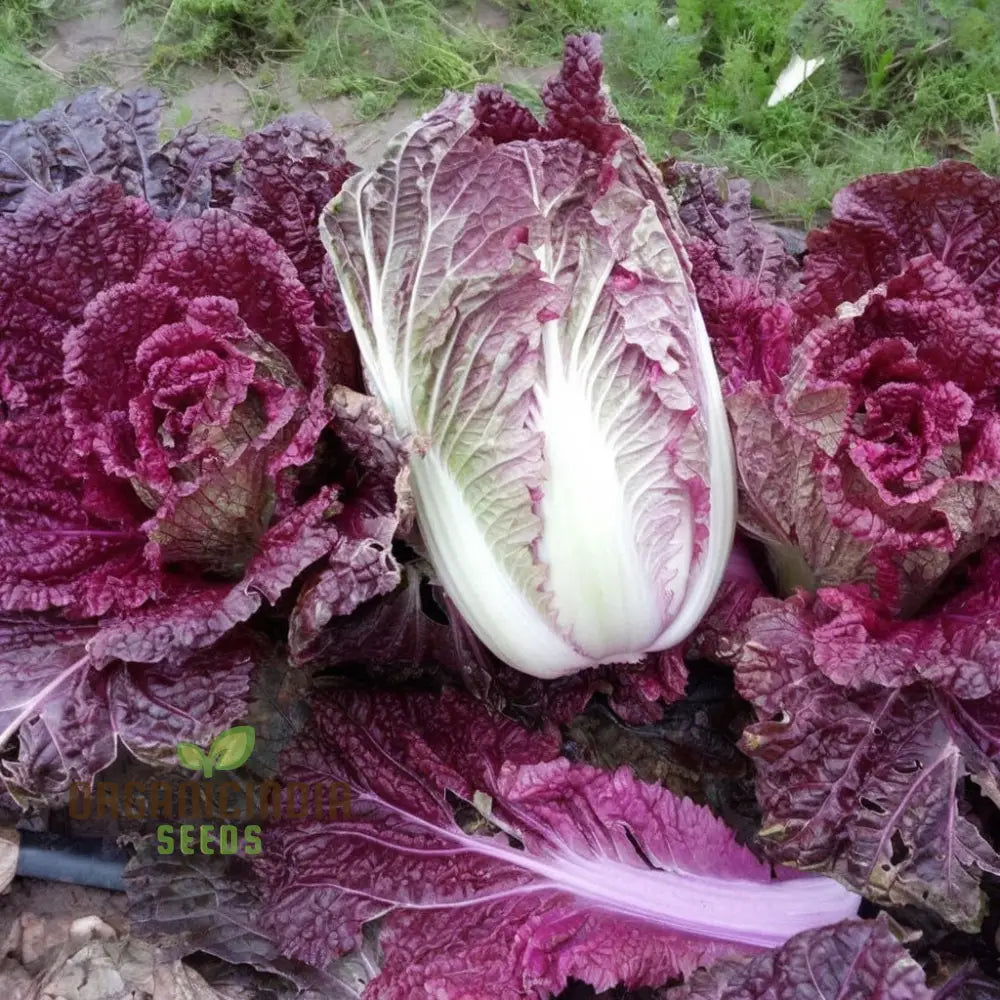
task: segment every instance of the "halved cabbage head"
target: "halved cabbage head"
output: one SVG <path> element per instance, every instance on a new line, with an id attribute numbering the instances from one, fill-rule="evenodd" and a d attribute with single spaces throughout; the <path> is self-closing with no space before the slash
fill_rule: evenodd
<path id="1" fill-rule="evenodd" d="M 514 139 L 485 114 L 516 107 L 493 90 L 474 97 L 455 95 L 395 139 L 381 165 L 352 176 L 325 214 L 321 227 L 357 337 L 369 388 L 386 407 L 400 432 L 412 438 L 411 478 L 421 536 L 446 592 L 483 642 L 510 666 L 547 679 L 601 663 L 628 662 L 678 643 L 695 627 L 715 593 L 732 544 L 736 483 L 727 421 L 707 335 L 687 271 L 671 203 L 634 138 L 618 124 L 618 147 L 604 151 L 575 138 L 542 133 Z"/>

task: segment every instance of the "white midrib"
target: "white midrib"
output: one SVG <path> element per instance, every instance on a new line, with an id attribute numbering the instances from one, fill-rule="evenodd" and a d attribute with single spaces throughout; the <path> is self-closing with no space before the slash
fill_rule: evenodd
<path id="1" fill-rule="evenodd" d="M 636 548 L 636 532 L 608 429 L 594 407 L 581 346 L 590 329 L 600 297 L 611 275 L 614 260 L 606 259 L 602 272 L 596 273 L 582 313 L 544 323 L 542 330 L 544 381 L 536 390 L 539 432 L 545 440 L 546 466 L 541 511 L 543 524 L 538 557 L 549 566 L 549 597 L 562 630 L 595 662 L 626 660 L 649 648 L 662 627 L 664 606 Z M 561 261 L 554 260 L 548 243 L 539 252 L 540 269 L 556 285 Z M 563 345 L 570 345 L 569 358 L 564 360 Z"/>
<path id="2" fill-rule="evenodd" d="M 393 806 L 388 807 L 402 818 L 427 830 L 436 839 L 444 837 L 456 844 L 455 851 L 391 846 L 392 852 L 416 857 L 472 853 L 515 866 L 538 877 L 535 883 L 504 893 L 565 892 L 599 910 L 628 917 L 678 933 L 764 948 L 776 948 L 796 934 L 856 916 L 860 897 L 825 876 L 812 876 L 782 881 L 756 881 L 699 874 L 678 868 L 642 869 L 605 857 L 589 858 L 570 852 L 540 856 L 453 829 L 444 829 Z M 412 904 L 405 900 L 375 895 L 379 901 L 406 909 L 445 909 L 475 905 L 492 896 L 486 891 L 455 902 Z M 380 845 L 379 837 L 343 828 L 340 834 Z M 322 884 L 351 892 L 358 891 L 325 879 Z M 377 801 L 368 794 L 357 798 Z M 377 799 L 383 809 L 389 804 Z"/>

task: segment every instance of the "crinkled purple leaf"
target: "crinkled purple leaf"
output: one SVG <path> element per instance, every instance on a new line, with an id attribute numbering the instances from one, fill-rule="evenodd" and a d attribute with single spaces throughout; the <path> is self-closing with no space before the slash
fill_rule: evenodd
<path id="1" fill-rule="evenodd" d="M 894 937 L 884 917 L 872 922 L 845 921 L 829 928 L 807 931 L 794 937 L 779 949 L 749 959 L 719 962 L 705 970 L 698 970 L 685 985 L 663 991 L 662 1000 L 934 1000 L 935 995 L 927 985 L 923 970 Z"/>
<path id="2" fill-rule="evenodd" d="M 492 85 L 483 85 L 477 88 L 475 109 L 477 124 L 474 135 L 491 139 L 495 144 L 543 137 L 544 130 L 531 111 L 521 104 L 500 86 Z"/>
<path id="3" fill-rule="evenodd" d="M 181 740 L 203 744 L 244 714 L 252 669 L 259 650 L 250 636 L 233 635 L 209 650 L 189 654 L 177 653 L 156 663 L 103 662 L 92 646 L 99 632 L 94 625 L 69 625 L 50 616 L 2 616 L 0 626 L 0 749 L 15 735 L 19 738 L 17 757 L 3 761 L 3 781 L 33 795 L 59 794 L 75 781 L 87 782 L 114 760 L 120 743 L 142 760 L 161 764 Z"/>
<path id="4" fill-rule="evenodd" d="M 872 683 L 897 688 L 923 679 L 961 699 L 979 699 L 1000 692 L 1000 548 L 994 543 L 980 554 L 977 565 L 970 567 L 964 585 L 945 602 L 926 608 L 916 617 L 905 620 L 890 619 L 864 588 L 844 587 L 819 591 L 810 607 L 802 611 L 803 623 L 812 635 L 815 663 L 833 682 L 848 687 L 862 687 Z"/>
<path id="5" fill-rule="evenodd" d="M 170 219 L 197 216 L 209 208 L 229 208 L 235 195 L 237 181 L 236 167 L 241 155 L 241 142 L 229 137 L 199 131 L 195 124 L 182 129 L 149 157 L 149 176 L 144 190 L 139 192 L 129 191 L 142 197 L 154 206 L 159 216 Z"/>
<path id="6" fill-rule="evenodd" d="M 351 948 L 364 922 L 381 916 L 385 967 L 365 996 L 382 998 L 411 997 L 418 984 L 443 998 L 545 996 L 576 978 L 599 987 L 654 985 L 711 960 L 781 943 L 797 931 L 852 914 L 857 898 L 826 880 L 772 881 L 768 867 L 759 863 L 709 811 L 635 779 L 626 768 L 610 774 L 556 757 L 557 741 L 551 729 L 531 732 L 454 692 L 432 695 L 338 692 L 317 702 L 311 732 L 286 752 L 283 781 L 346 781 L 352 789 L 350 818 L 272 826 L 258 867 L 266 885 L 267 925 L 288 954 L 320 965 Z"/>
<path id="7" fill-rule="evenodd" d="M 144 196 L 150 179 L 150 160 L 159 145 L 161 98 L 157 92 L 146 89 L 118 93 L 98 88 L 60 102 L 31 119 L 0 123 L 0 213 L 12 213 L 28 196 L 63 190 L 82 178 L 96 176 L 119 183 L 128 194 Z"/>
<path id="8" fill-rule="evenodd" d="M 608 154 L 632 138 L 618 117 L 603 82 L 603 65 L 601 57 L 601 39 L 598 34 L 566 37 L 561 69 L 542 88 L 542 101 L 546 109 L 544 125 L 545 138 L 549 140 L 570 139 L 602 155 Z"/>
<path id="9" fill-rule="evenodd" d="M 318 237 L 317 225 L 322 211 L 357 167 L 347 160 L 343 144 L 335 139 L 329 125 L 314 115 L 303 113 L 284 117 L 244 139 L 237 192 L 231 210 L 245 221 L 266 231 L 287 253 L 296 267 L 300 279 L 316 302 L 316 318 L 319 325 L 348 329 L 344 308 L 335 287 L 324 279 L 325 251 Z"/>
<path id="10" fill-rule="evenodd" d="M 347 329 L 342 303 L 330 278 L 324 275 L 325 256 L 316 225 L 321 210 L 355 169 L 325 122 L 309 114 L 289 115 L 240 140 L 200 131 L 196 123 L 183 128 L 161 146 L 159 137 L 162 102 L 157 92 L 145 89 L 117 92 L 97 88 L 41 112 L 32 119 L 0 124 L 0 212 L 12 212 L 29 196 L 58 192 L 85 177 L 100 177 L 120 184 L 125 193 L 145 200 L 162 219 L 194 218 L 215 207 L 230 210 L 238 217 L 268 232 L 292 259 L 301 280 L 315 300 L 318 323 L 333 332 Z M 355 383 L 356 352 L 342 333 L 326 361 L 339 363 L 344 377 L 334 380 Z"/>
<path id="11" fill-rule="evenodd" d="M 447 1000 L 540 1000 L 558 995 L 568 982 L 586 983 L 603 992 L 624 983 L 631 987 L 663 981 L 678 971 L 713 962 L 720 955 L 732 954 L 732 949 L 680 940 L 635 922 L 605 914 L 588 913 L 571 901 L 532 900 L 529 896 L 507 904 L 470 906 L 461 921 L 452 912 L 410 912 L 386 922 L 380 940 L 387 956 L 381 975 L 372 982 L 363 1000 L 399 1000 L 427 994 Z M 511 974 L 512 961 L 521 966 L 519 974 Z"/>
<path id="12" fill-rule="evenodd" d="M 784 242 L 773 226 L 754 218 L 751 209 L 751 184 L 744 179 L 729 176 L 726 169 L 671 160 L 664 168 L 664 179 L 677 196 L 678 214 L 690 237 L 705 243 L 723 274 L 743 279 L 761 297 L 786 298 L 795 292 L 798 281 L 798 262 L 787 252 Z M 700 299 L 702 290 L 696 279 Z"/>
<path id="13" fill-rule="evenodd" d="M 400 483 L 407 455 L 394 435 L 386 416 L 373 399 L 341 386 L 331 392 L 327 409 L 337 444 L 337 454 L 322 456 L 328 475 L 339 458 L 335 474 L 340 485 L 339 510 L 331 521 L 339 533 L 322 568 L 317 569 L 304 585 L 290 619 L 290 634 L 293 656 L 304 647 L 312 645 L 331 618 L 350 615 L 360 604 L 390 592 L 401 582 L 399 568 L 390 552 L 399 517 Z"/>
<path id="14" fill-rule="evenodd" d="M 144 261 L 140 277 L 161 284 L 177 287 L 186 300 L 202 296 L 221 295 L 239 305 L 239 315 L 254 332 L 280 350 L 303 383 L 311 386 L 321 379 L 318 362 L 321 343 L 313 325 L 312 303 L 287 255 L 266 233 L 219 210 L 211 210 L 194 219 L 181 219 L 174 223 Z"/>
<path id="15" fill-rule="evenodd" d="M 765 812 L 762 834 L 774 859 L 800 868 L 824 870 L 883 904 L 913 904 L 930 908 L 960 928 L 977 930 L 983 915 L 982 877 L 985 872 L 1000 873 L 1000 856 L 971 819 L 965 817 L 961 796 L 966 776 L 987 780 L 996 770 L 1000 746 L 995 729 L 1000 696 L 965 703 L 922 683 L 890 688 L 867 684 L 851 690 L 832 683 L 817 666 L 817 655 L 826 656 L 821 637 L 810 630 L 810 598 L 799 596 L 787 601 L 761 600 L 750 623 L 736 675 L 739 691 L 753 703 L 761 720 L 745 732 L 743 746 L 756 760 L 758 798 Z"/>
<path id="16" fill-rule="evenodd" d="M 711 247 L 705 242 L 690 239 L 685 245 L 692 264 L 692 277 L 717 364 L 723 376 L 723 390 L 728 395 L 739 390 L 746 382 L 760 382 L 771 394 L 779 390 L 781 378 L 788 372 L 795 343 L 799 336 L 793 311 L 787 302 L 764 294 L 753 280 L 728 273 L 721 269 Z"/>
<path id="17" fill-rule="evenodd" d="M 143 260 L 163 231 L 163 224 L 154 219 L 150 208 L 137 200 L 123 198 L 118 188 L 100 181 L 83 181 L 58 197 L 39 201 L 35 210 L 0 219 L 0 390 L 9 410 L 51 403 L 62 373 L 62 338 L 71 325 L 81 321 L 85 306 L 101 291 L 118 282 L 133 280 Z M 100 255 L 101 267 L 94 267 L 96 253 Z"/>
<path id="18" fill-rule="evenodd" d="M 739 525 L 751 536 L 764 541 L 781 591 L 789 594 L 795 587 L 812 588 L 875 577 L 875 569 L 870 562 L 870 547 L 847 532 L 836 529 L 825 506 L 821 485 L 812 471 L 815 452 L 812 442 L 786 427 L 775 411 L 776 401 L 759 383 L 749 383 L 727 398 L 741 487 Z"/>
<path id="19" fill-rule="evenodd" d="M 774 228 L 753 218 L 750 205 L 750 184 L 741 178 L 730 178 L 724 169 L 670 160 L 663 168 L 664 178 L 678 200 L 678 215 L 686 230 L 685 247 L 692 264 L 692 277 L 718 366 L 724 376 L 723 391 L 732 393 L 747 381 L 760 381 L 771 391 L 776 391 L 779 378 L 787 372 L 793 346 L 798 336 L 791 307 L 783 300 L 797 289 L 798 266 Z"/>
<path id="20" fill-rule="evenodd" d="M 600 37 L 595 34 L 566 37 L 561 68 L 543 87 L 541 96 L 546 112 L 544 123 L 540 123 L 531 112 L 498 86 L 481 86 L 477 88 L 474 109 L 477 124 L 472 134 L 499 144 L 536 139 L 548 141 L 568 139 L 604 157 L 634 139 L 622 124 L 603 85 L 603 68 Z"/>
<path id="21" fill-rule="evenodd" d="M 642 665 L 619 668 L 612 679 L 613 689 L 609 695 L 609 704 L 620 718 L 631 724 L 639 724 L 656 721 L 661 717 L 664 704 L 680 700 L 684 695 L 688 679 L 688 672 L 681 649 L 676 647 L 660 653 L 649 654 Z"/>
<path id="22" fill-rule="evenodd" d="M 827 228 L 810 233 L 803 277 L 804 288 L 794 307 L 810 319 L 833 316 L 842 303 L 859 299 L 870 290 L 905 270 L 910 260 L 929 254 L 956 272 L 981 303 L 989 310 L 996 311 L 996 294 L 1000 286 L 1000 181 L 966 162 L 945 161 L 935 166 L 863 178 L 839 192 L 833 200 L 833 219 Z"/>
<path id="23" fill-rule="evenodd" d="M 0 219 L 0 371 L 0 394 L 8 415 L 0 427 L 0 579 L 0 606 L 12 610 L 39 610 L 62 605 L 80 614 L 100 613 L 117 600 L 135 606 L 157 591 L 155 579 L 141 561 L 143 506 L 126 484 L 95 481 L 78 471 L 69 436 L 58 413 L 63 363 L 61 345 L 65 334 L 83 318 L 85 304 L 109 283 L 131 279 L 162 230 L 142 203 L 122 198 L 118 189 L 99 181 L 84 181 L 34 211 Z M 108 254 L 100 270 L 92 267 L 95 242 Z"/>
<path id="24" fill-rule="evenodd" d="M 149 512 L 124 482 L 92 480 L 70 470 L 74 459 L 70 437 L 61 419 L 55 414 L 28 414 L 0 423 L 0 608 L 12 611 L 39 611 L 61 607 L 74 617 L 102 614 L 113 607 L 135 607 L 165 595 L 160 573 L 142 559 L 146 537 L 140 528 Z"/>

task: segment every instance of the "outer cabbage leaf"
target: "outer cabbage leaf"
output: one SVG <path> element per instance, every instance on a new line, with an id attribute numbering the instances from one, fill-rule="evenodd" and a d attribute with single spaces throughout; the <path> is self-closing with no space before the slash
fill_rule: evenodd
<path id="1" fill-rule="evenodd" d="M 775 392 L 779 378 L 788 371 L 792 348 L 799 334 L 791 308 L 785 300 L 797 290 L 799 266 L 777 229 L 752 217 L 749 182 L 728 176 L 725 170 L 697 164 L 672 161 L 664 165 L 664 179 L 678 199 L 678 214 L 687 232 L 684 246 L 691 260 L 693 281 L 727 395 L 749 381 L 759 381 Z"/>
<path id="2" fill-rule="evenodd" d="M 873 922 L 845 921 L 832 927 L 801 933 L 777 950 L 747 960 L 719 962 L 707 970 L 698 970 L 685 985 L 664 991 L 662 1000 L 931 1000 L 937 995 L 927 986 L 923 970 L 892 935 L 887 920 L 883 917 Z"/>
<path id="3" fill-rule="evenodd" d="M 323 209 L 357 168 L 347 160 L 343 144 L 335 139 L 328 124 L 314 115 L 303 113 L 284 117 L 243 139 L 241 166 L 232 211 L 245 221 L 266 231 L 289 255 L 296 267 L 300 279 L 315 299 L 318 323 L 348 330 L 336 287 L 325 278 L 326 254 L 317 232 L 317 223 Z"/>
<path id="4" fill-rule="evenodd" d="M 159 144 L 159 130 L 162 101 L 155 91 L 143 88 L 121 94 L 98 88 L 60 102 L 31 119 L 0 123 L 0 212 L 13 212 L 26 199 L 41 193 L 63 190 L 76 181 L 89 176 L 99 176 L 118 183 L 130 194 L 143 195 L 154 182 L 156 167 L 152 160 Z M 220 137 L 217 142 L 237 145 Z"/>
<path id="5" fill-rule="evenodd" d="M 395 139 L 380 167 L 351 177 L 323 220 L 323 231 L 359 343 L 368 382 L 402 433 L 415 439 L 411 476 L 420 529 L 436 571 L 463 616 L 495 654 L 518 669 L 548 678 L 598 663 L 628 660 L 681 642 L 705 612 L 719 581 L 732 535 L 731 452 L 710 349 L 679 245 L 670 201 L 636 140 L 620 125 L 601 87 L 597 39 L 569 39 L 563 73 L 544 90 L 550 116 L 533 130 L 517 105 L 490 89 L 476 99 L 455 95 Z"/>
<path id="6" fill-rule="evenodd" d="M 903 620 L 889 618 L 863 587 L 823 589 L 802 613 L 803 625 L 811 632 L 816 666 L 839 685 L 858 688 L 873 683 L 888 687 L 901 687 L 923 680 L 959 698 L 973 700 L 1000 693 L 1000 547 L 993 542 L 965 569 L 965 578 L 952 595 L 925 608 L 914 618 Z"/>
<path id="7" fill-rule="evenodd" d="M 748 382 L 759 382 L 773 392 L 778 390 L 781 377 L 788 373 L 794 342 L 800 336 L 792 309 L 786 301 L 763 292 L 756 280 L 730 274 L 721 269 L 711 246 L 701 241 L 688 240 L 686 249 L 692 263 L 692 272 L 700 306 L 723 380 L 723 389 L 727 396 L 739 390 Z"/>
<path id="8" fill-rule="evenodd" d="M 799 313 L 811 319 L 833 316 L 844 302 L 853 301 L 906 269 L 909 260 L 929 254 L 956 272 L 985 307 L 995 310 L 1000 274 L 997 264 L 1000 242 L 1000 182 L 967 162 L 945 161 L 935 166 L 863 178 L 839 192 L 834 198 L 830 225 L 809 235 L 803 278 L 803 292 L 794 305 Z"/>
<path id="9" fill-rule="evenodd" d="M 338 692 L 316 702 L 313 729 L 286 752 L 282 781 L 347 781 L 351 788 L 351 818 L 271 826 L 258 865 L 266 887 L 267 925 L 289 955 L 321 965 L 354 946 L 363 924 L 380 916 L 385 964 L 365 996 L 382 998 L 413 997 L 418 990 L 444 998 L 547 996 L 575 978 L 601 988 L 658 984 L 713 959 L 780 944 L 799 931 L 853 914 L 858 899 L 827 879 L 772 880 L 769 867 L 757 861 L 707 809 L 636 780 L 627 768 L 610 773 L 555 757 L 559 743 L 553 730 L 528 731 L 507 719 L 491 717 L 477 702 L 452 692 L 436 695 Z"/>
<path id="10" fill-rule="evenodd" d="M 889 688 L 862 682 L 849 689 L 833 683 L 817 665 L 837 655 L 812 615 L 812 598 L 801 595 L 787 601 L 760 600 L 750 621 L 736 675 L 738 688 L 754 705 L 761 721 L 744 732 L 743 747 L 756 761 L 758 798 L 765 812 L 762 833 L 775 860 L 802 868 L 827 871 L 876 902 L 888 905 L 912 904 L 929 908 L 962 929 L 976 931 L 983 917 L 984 899 L 980 886 L 984 873 L 1000 873 L 1000 856 L 989 838 L 966 813 L 962 798 L 966 779 L 973 778 L 987 795 L 1000 800 L 996 777 L 1000 730 L 1000 696 L 965 701 L 923 682 Z"/>
<path id="11" fill-rule="evenodd" d="M 788 298 L 797 290 L 799 266 L 778 229 L 755 218 L 751 206 L 751 184 L 744 179 L 730 176 L 724 169 L 700 164 L 670 161 L 663 168 L 665 182 L 676 193 L 679 217 L 688 233 L 687 245 L 696 240 L 702 242 L 722 273 L 749 281 L 760 295 Z"/>
<path id="12" fill-rule="evenodd" d="M 173 652 L 154 665 L 103 659 L 93 640 L 100 634 L 95 626 L 72 625 L 50 616 L 2 616 L 0 623 L 0 747 L 17 733 L 19 746 L 17 759 L 5 761 L 3 778 L 15 788 L 33 795 L 63 793 L 73 781 L 89 782 L 97 772 L 112 763 L 121 744 L 139 759 L 161 764 L 180 740 L 203 744 L 245 714 L 251 673 L 260 650 L 251 636 L 235 633 L 209 650 L 195 653 Z M 105 629 L 104 637 L 143 626 L 141 620 Z"/>

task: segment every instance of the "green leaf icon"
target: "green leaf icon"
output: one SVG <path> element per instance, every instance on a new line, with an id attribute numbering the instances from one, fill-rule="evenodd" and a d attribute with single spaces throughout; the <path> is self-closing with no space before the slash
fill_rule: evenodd
<path id="1" fill-rule="evenodd" d="M 186 742 L 180 742 L 177 746 L 177 752 L 179 761 L 182 766 L 190 770 L 200 771 L 210 764 L 203 751 L 200 747 L 192 743 Z"/>
<path id="2" fill-rule="evenodd" d="M 214 768 L 220 770 L 233 770 L 245 763 L 251 754 L 255 741 L 254 727 L 247 725 L 232 727 L 220 734 L 212 743 L 208 755 Z"/>

